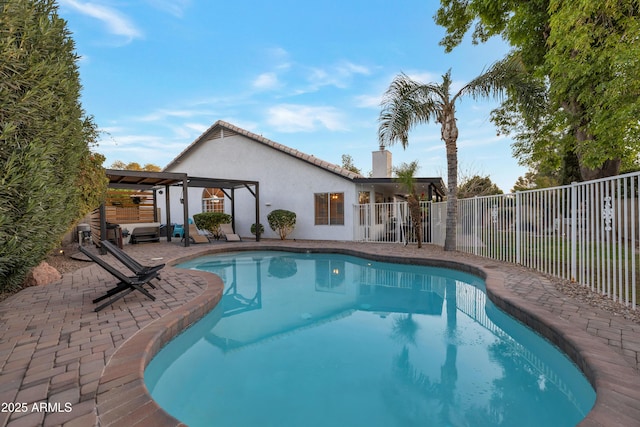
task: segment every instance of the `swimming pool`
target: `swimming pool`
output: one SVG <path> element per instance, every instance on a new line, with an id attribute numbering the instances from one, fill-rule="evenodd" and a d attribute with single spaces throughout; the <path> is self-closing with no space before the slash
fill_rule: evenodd
<path id="1" fill-rule="evenodd" d="M 153 398 L 170 414 L 191 426 L 305 425 L 386 426 L 457 426 L 538 425 L 573 426 L 586 416 L 595 401 L 595 393 L 580 371 L 549 343 L 499 310 L 486 298 L 482 279 L 456 271 L 422 266 L 382 263 L 344 255 L 254 251 L 202 257 L 179 266 L 215 272 L 225 281 L 225 295 L 217 308 L 162 349 L 145 369 L 145 382 Z"/>

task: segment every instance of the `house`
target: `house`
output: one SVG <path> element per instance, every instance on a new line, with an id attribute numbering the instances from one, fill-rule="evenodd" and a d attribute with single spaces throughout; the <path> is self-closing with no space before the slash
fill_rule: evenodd
<path id="1" fill-rule="evenodd" d="M 217 121 L 165 167 L 164 172 L 180 172 L 192 177 L 206 177 L 229 180 L 244 180 L 258 182 L 260 187 L 259 205 L 256 209 L 256 197 L 248 191 L 226 191 L 222 188 L 189 188 L 188 211 L 192 214 L 208 211 L 231 212 L 230 198 L 234 198 L 234 230 L 242 236 L 251 236 L 250 230 L 258 209 L 260 221 L 265 230 L 263 237 L 277 239 L 277 234 L 268 227 L 267 215 L 273 210 L 283 209 L 295 212 L 297 216 L 296 228 L 288 237 L 294 239 L 329 240 L 362 240 L 360 226 L 369 226 L 373 223 L 387 223 L 394 215 L 393 209 L 384 214 L 377 214 L 372 222 L 370 214 L 364 215 L 361 206 L 372 206 L 376 204 L 393 203 L 403 198 L 403 187 L 391 178 L 391 153 L 383 148 L 373 153 L 373 177 L 369 178 L 278 143 L 223 121 Z M 444 195 L 444 185 L 441 178 L 417 178 L 418 194 L 423 194 L 427 200 L 441 200 Z M 171 220 L 176 223 L 184 223 L 178 188 L 172 188 Z"/>

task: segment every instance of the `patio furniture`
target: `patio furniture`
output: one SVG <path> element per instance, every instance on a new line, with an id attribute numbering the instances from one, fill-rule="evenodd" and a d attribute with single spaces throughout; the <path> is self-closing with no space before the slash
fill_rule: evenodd
<path id="1" fill-rule="evenodd" d="M 195 224 L 190 223 L 188 228 L 189 232 L 189 236 L 190 240 L 194 243 L 209 243 L 208 235 L 202 234 L 201 235 L 201 231 L 197 228 Z M 183 239 L 184 241 L 184 236 Z"/>
<path id="2" fill-rule="evenodd" d="M 135 290 L 139 291 L 153 301 L 155 300 L 155 297 L 142 287 L 158 276 L 158 272 L 154 271 L 128 276 L 107 262 L 98 255 L 84 247 L 80 246 L 79 250 L 114 277 L 119 280 L 118 284 L 114 287 L 108 290 L 104 295 L 93 300 L 94 304 L 109 298 L 108 300 L 94 309 L 97 312 L 117 301 Z"/>
<path id="3" fill-rule="evenodd" d="M 135 227 L 131 233 L 130 242 L 131 244 L 135 244 L 145 242 L 160 242 L 160 232 L 159 227 Z"/>
<path id="4" fill-rule="evenodd" d="M 106 232 L 107 238 L 121 248 L 123 247 L 123 237 L 122 230 L 119 224 L 110 223 L 106 222 Z"/>
<path id="5" fill-rule="evenodd" d="M 224 235 L 227 241 L 241 241 L 241 239 L 239 235 L 235 233 L 233 229 L 231 224 L 227 223 L 225 224 L 220 224 L 219 229 L 220 227 L 220 230 Z"/>
<path id="6" fill-rule="evenodd" d="M 184 236 L 184 228 L 182 224 L 174 224 L 172 235 L 172 237 L 178 237 L 183 238 Z"/>
<path id="7" fill-rule="evenodd" d="M 109 241 L 104 240 L 100 243 L 105 249 L 119 261 L 137 275 L 142 275 L 154 272 L 159 272 L 165 265 L 164 263 L 153 266 L 144 266 L 128 254 Z M 159 274 L 154 278 L 160 280 Z"/>

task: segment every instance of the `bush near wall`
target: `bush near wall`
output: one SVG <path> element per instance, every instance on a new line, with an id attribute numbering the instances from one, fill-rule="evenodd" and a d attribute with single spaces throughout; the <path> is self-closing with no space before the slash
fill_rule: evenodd
<path id="1" fill-rule="evenodd" d="M 73 42 L 66 27 L 66 22 L 57 15 L 57 6 L 53 0 L 8 0 L 0 2 L 0 111 L 0 291 L 11 291 L 20 287 L 29 271 L 40 263 L 62 238 L 87 211 L 87 206 L 96 207 L 94 195 L 102 191 L 106 185 L 106 177 L 101 166 L 101 156 L 92 154 L 90 148 L 97 134 L 92 118 L 86 116 L 79 102 L 81 88 Z"/>
<path id="2" fill-rule="evenodd" d="M 273 211 L 269 213 L 267 217 L 270 228 L 275 231 L 279 234 L 281 240 L 285 239 L 287 235 L 291 233 L 295 227 L 296 223 L 296 215 L 294 212 L 282 209 L 278 209 Z"/>
<path id="3" fill-rule="evenodd" d="M 204 212 L 206 213 L 195 214 L 193 218 L 197 228 L 210 231 L 216 238 L 219 238 L 221 234 L 219 226 L 223 224 L 231 223 L 232 219 L 231 215 L 225 213 L 217 212 Z"/>

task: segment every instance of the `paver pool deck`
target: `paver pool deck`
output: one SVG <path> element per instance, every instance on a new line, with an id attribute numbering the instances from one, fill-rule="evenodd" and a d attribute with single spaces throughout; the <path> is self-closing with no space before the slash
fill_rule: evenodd
<path id="1" fill-rule="evenodd" d="M 27 288 L 0 303 L 0 427 L 37 426 L 175 426 L 181 424 L 165 412 L 150 398 L 144 385 L 143 372 L 147 363 L 166 342 L 215 306 L 222 294 L 222 282 L 214 274 L 174 268 L 171 264 L 211 252 L 256 249 L 283 249 L 339 252 L 383 260 L 401 260 L 462 269 L 483 276 L 487 284 L 487 293 L 496 305 L 535 329 L 567 353 L 583 371 L 596 390 L 596 404 L 580 426 L 640 426 L 640 324 L 571 298 L 560 292 L 549 278 L 522 267 L 456 252 L 447 252 L 429 244 L 420 249 L 414 246 L 344 242 L 269 240 L 260 242 L 220 242 L 184 247 L 173 241 L 125 246 L 125 251 L 144 264 L 168 263 L 151 292 L 157 299 L 152 301 L 136 291 L 96 314 L 92 300 L 114 285 L 114 278 L 92 262 L 48 286 Z M 116 264 L 114 259 L 107 255 L 107 261 Z"/>

